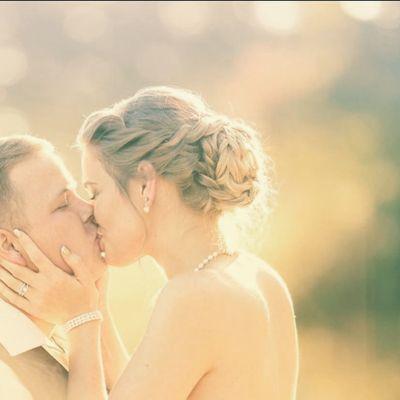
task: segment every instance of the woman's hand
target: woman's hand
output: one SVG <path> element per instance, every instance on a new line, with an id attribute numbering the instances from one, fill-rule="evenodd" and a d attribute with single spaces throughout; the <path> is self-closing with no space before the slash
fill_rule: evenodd
<path id="1" fill-rule="evenodd" d="M 98 309 L 99 301 L 99 291 L 91 278 L 80 257 L 63 246 L 61 250 L 62 257 L 74 272 L 74 276 L 69 275 L 51 262 L 25 233 L 17 230 L 14 233 L 31 260 L 39 271 L 35 272 L 27 268 L 0 258 L 0 265 L 4 268 L 0 268 L 0 292 L 6 299 L 10 303 L 29 314 L 35 317 L 54 324 L 62 324 L 80 314 Z M 24 296 L 18 294 L 24 282 L 28 285 L 28 289 Z"/>

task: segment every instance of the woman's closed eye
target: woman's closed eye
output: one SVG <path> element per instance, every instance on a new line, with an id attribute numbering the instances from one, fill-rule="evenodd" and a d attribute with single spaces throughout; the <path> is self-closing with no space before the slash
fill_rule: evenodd
<path id="1" fill-rule="evenodd" d="M 91 201 L 95 200 L 99 193 L 97 189 L 95 188 L 95 184 L 91 182 L 88 182 L 84 184 L 84 188 L 85 188 L 88 195 L 88 199 Z"/>
<path id="2" fill-rule="evenodd" d="M 98 192 L 94 191 L 90 191 L 89 194 L 89 200 L 91 201 L 95 200 L 98 194 Z"/>

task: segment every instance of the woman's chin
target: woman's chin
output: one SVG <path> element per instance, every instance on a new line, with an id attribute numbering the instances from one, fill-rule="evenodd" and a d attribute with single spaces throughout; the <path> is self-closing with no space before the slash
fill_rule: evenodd
<path id="1" fill-rule="evenodd" d="M 124 257 L 116 256 L 110 252 L 110 253 L 105 252 L 105 258 L 106 264 L 110 265 L 114 267 L 121 268 L 128 267 L 139 260 L 140 256 L 139 255 L 135 257 L 128 257 L 130 258 Z"/>

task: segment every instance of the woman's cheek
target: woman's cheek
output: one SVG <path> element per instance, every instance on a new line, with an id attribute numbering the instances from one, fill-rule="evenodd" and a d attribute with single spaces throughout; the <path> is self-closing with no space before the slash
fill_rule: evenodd
<path id="1" fill-rule="evenodd" d="M 99 226 L 106 230 L 107 228 L 106 212 L 105 212 L 107 208 L 106 208 L 101 200 L 96 200 L 95 204 L 94 205 L 93 211 L 96 222 Z"/>
<path id="2" fill-rule="evenodd" d="M 145 231 L 143 225 L 134 221 L 130 221 L 130 223 L 125 223 L 124 228 L 118 230 L 118 233 L 113 239 L 119 238 L 116 242 L 114 239 L 110 249 L 110 254 L 117 265 L 125 266 L 136 262 L 143 254 L 145 239 Z"/>

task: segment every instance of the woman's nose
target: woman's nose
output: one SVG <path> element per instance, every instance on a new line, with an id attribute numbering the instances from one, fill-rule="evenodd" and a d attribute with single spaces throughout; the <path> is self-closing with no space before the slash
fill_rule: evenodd
<path id="1" fill-rule="evenodd" d="M 93 209 L 92 205 L 88 202 L 82 199 L 78 199 L 78 211 L 81 219 L 83 223 L 95 223 L 94 220 Z"/>

